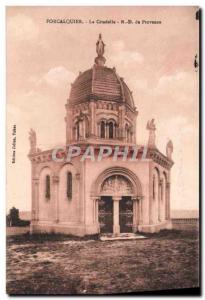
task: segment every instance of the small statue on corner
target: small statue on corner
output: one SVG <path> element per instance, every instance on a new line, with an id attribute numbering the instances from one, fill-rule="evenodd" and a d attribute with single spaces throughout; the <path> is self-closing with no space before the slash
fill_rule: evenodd
<path id="1" fill-rule="evenodd" d="M 29 154 L 31 154 L 35 153 L 37 149 L 36 148 L 36 142 L 37 144 L 36 137 L 36 132 L 31 128 L 29 132 L 29 133 L 30 149 Z"/>
<path id="2" fill-rule="evenodd" d="M 151 120 L 147 122 L 147 124 L 146 129 L 149 130 L 149 134 L 148 145 L 149 148 L 154 148 L 156 147 L 155 142 L 156 137 L 155 133 L 156 127 L 154 122 L 156 121 L 153 119 L 151 119 Z"/>
<path id="3" fill-rule="evenodd" d="M 169 140 L 166 147 L 166 154 L 169 159 L 172 159 L 173 148 L 173 144 L 171 140 Z"/>

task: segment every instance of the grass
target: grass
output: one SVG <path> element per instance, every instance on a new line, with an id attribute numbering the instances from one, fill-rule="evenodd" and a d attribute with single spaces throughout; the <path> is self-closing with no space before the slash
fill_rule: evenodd
<path id="1" fill-rule="evenodd" d="M 96 236 L 81 238 L 69 236 L 52 234 L 36 235 L 26 235 L 8 237 L 7 244 L 7 293 L 11 295 L 33 295 L 37 294 L 48 295 L 56 294 L 60 295 L 79 294 L 103 294 L 124 293 L 170 289 L 174 289 L 198 287 L 199 283 L 198 274 L 198 240 L 196 232 L 182 231 L 175 231 L 162 231 L 156 234 L 146 234 L 147 239 L 139 240 L 102 242 L 98 240 Z"/>

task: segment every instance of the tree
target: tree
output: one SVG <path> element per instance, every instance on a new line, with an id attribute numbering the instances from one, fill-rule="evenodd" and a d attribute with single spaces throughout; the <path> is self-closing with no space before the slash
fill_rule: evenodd
<path id="1" fill-rule="evenodd" d="M 10 218 L 10 222 L 11 226 L 18 226 L 20 221 L 19 214 L 19 210 L 14 207 L 13 206 L 10 210 L 9 214 Z"/>

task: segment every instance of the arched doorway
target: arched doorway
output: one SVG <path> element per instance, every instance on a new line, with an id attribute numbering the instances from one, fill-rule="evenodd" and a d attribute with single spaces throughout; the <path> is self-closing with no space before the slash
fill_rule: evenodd
<path id="1" fill-rule="evenodd" d="M 122 167 L 113 167 L 105 170 L 101 173 L 93 183 L 91 187 L 91 197 L 94 201 L 94 211 L 95 219 L 99 227 L 99 233 L 111 233 L 118 234 L 122 232 L 137 232 L 138 225 L 142 224 L 143 209 L 142 202 L 142 189 L 141 184 L 138 178 L 135 173 L 126 168 Z"/>
<path id="2" fill-rule="evenodd" d="M 115 232 L 119 233 L 132 232 L 133 230 L 133 204 L 132 197 L 134 193 L 131 182 L 125 176 L 121 175 L 112 175 L 105 179 L 101 185 L 100 192 L 100 199 L 98 205 L 98 219 L 100 227 L 100 233 L 111 233 Z"/>

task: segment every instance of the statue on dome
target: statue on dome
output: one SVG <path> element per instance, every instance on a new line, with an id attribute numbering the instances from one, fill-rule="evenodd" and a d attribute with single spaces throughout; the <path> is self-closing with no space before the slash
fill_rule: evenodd
<path id="1" fill-rule="evenodd" d="M 99 57 L 102 57 L 104 53 L 105 44 L 104 43 L 102 40 L 102 36 L 103 35 L 99 34 L 99 38 L 96 44 L 96 51 Z"/>
<path id="2" fill-rule="evenodd" d="M 29 134 L 30 146 L 30 150 L 29 154 L 35 153 L 37 149 L 36 148 L 36 133 L 31 127 Z"/>
<path id="3" fill-rule="evenodd" d="M 153 119 L 147 122 L 147 124 L 146 129 L 149 130 L 149 136 L 148 143 L 148 147 L 153 148 L 157 147 L 155 145 L 156 134 L 155 136 L 155 133 L 156 127 L 154 122 L 156 121 Z"/>

